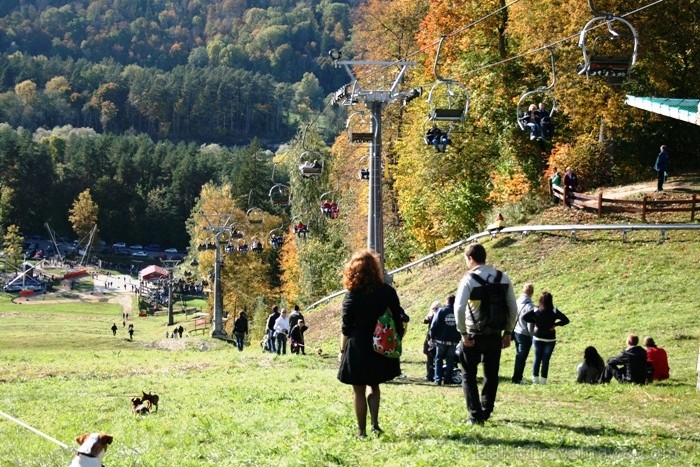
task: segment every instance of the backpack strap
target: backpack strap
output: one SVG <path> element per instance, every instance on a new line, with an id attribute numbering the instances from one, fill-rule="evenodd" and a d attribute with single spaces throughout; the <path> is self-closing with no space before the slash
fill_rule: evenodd
<path id="1" fill-rule="evenodd" d="M 488 280 L 483 278 L 474 272 L 470 272 L 469 274 L 471 278 L 472 278 L 482 287 L 488 283 Z M 496 275 L 492 283 L 499 284 L 501 283 L 502 275 L 502 271 L 496 269 Z M 467 306 L 474 326 L 478 326 L 476 320 L 473 314 L 473 311 L 469 303 L 469 300 L 467 300 Z"/>
<path id="2" fill-rule="evenodd" d="M 473 278 L 479 285 L 483 287 L 487 282 L 487 280 L 483 278 L 474 272 L 470 272 L 469 274 L 471 278 Z M 473 323 L 475 327 L 477 326 L 477 322 L 474 315 L 473 316 L 473 311 L 469 303 L 469 299 L 467 299 L 467 306 Z"/>

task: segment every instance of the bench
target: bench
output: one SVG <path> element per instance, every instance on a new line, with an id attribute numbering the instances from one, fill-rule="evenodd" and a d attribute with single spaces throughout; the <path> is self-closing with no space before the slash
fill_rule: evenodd
<path id="1" fill-rule="evenodd" d="M 198 318 L 194 320 L 194 327 L 192 331 L 194 333 L 199 332 L 197 331 L 202 331 L 202 335 L 203 334 L 209 329 L 209 322 L 208 318 L 204 317 L 202 318 Z"/>

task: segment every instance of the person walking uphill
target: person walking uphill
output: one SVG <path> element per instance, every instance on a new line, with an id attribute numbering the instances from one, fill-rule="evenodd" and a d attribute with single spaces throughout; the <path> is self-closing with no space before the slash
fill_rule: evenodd
<path id="1" fill-rule="evenodd" d="M 234 334 L 236 341 L 236 345 L 239 351 L 242 351 L 244 346 L 245 338 L 249 331 L 249 327 L 248 323 L 247 314 L 245 310 L 243 310 L 234 322 L 233 328 Z"/>
<path id="2" fill-rule="evenodd" d="M 515 323 L 517 312 L 516 298 L 513 287 L 507 275 L 486 264 L 486 250 L 481 244 L 470 244 L 465 251 L 465 255 L 468 271 L 459 284 L 456 296 L 455 313 L 457 328 L 461 335 L 461 341 L 457 349 L 462 369 L 462 385 L 467 407 L 471 415 L 467 423 L 482 425 L 490 416 L 493 411 L 497 392 L 501 350 L 510 346 L 512 333 Z M 477 383 L 477 370 L 479 363 L 483 363 L 483 388 L 480 396 Z M 481 305 L 486 303 L 488 297 L 489 307 Z"/>
<path id="3" fill-rule="evenodd" d="M 347 290 L 342 306 L 342 318 L 339 359 L 340 365 L 337 377 L 342 383 L 352 385 L 354 396 L 354 406 L 359 437 L 366 437 L 366 426 L 367 410 L 369 406 L 372 433 L 381 434 L 378 419 L 381 399 L 380 384 L 390 380 L 400 375 L 400 363 L 398 358 L 388 358 L 374 351 L 373 344 L 374 329 L 378 319 L 388 307 L 392 316 L 397 334 L 401 339 L 404 333 L 403 314 L 396 291 L 389 285 L 384 282 L 382 269 L 377 253 L 370 249 L 363 249 L 356 252 L 345 265 L 343 271 L 343 285 Z"/>
<path id="4" fill-rule="evenodd" d="M 666 145 L 662 145 L 660 148 L 660 152 L 657 157 L 654 168 L 657 172 L 657 191 L 663 191 L 663 185 L 666 179 L 666 175 L 668 170 L 669 160 L 669 155 L 668 150 Z"/>

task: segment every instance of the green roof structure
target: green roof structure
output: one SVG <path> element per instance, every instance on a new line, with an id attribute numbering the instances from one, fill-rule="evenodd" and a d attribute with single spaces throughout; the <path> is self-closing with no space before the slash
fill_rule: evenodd
<path id="1" fill-rule="evenodd" d="M 666 98 L 640 97 L 627 95 L 625 103 L 631 106 L 669 117 L 698 125 L 700 125 L 699 111 L 700 99 L 682 99 Z"/>

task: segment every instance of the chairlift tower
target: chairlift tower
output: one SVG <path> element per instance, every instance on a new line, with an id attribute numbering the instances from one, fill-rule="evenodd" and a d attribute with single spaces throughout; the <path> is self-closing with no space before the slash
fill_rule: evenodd
<path id="1" fill-rule="evenodd" d="M 238 224 L 232 221 L 233 214 L 207 214 L 202 211 L 200 212 L 207 225 L 204 229 L 212 233 L 215 240 L 215 249 L 214 282 L 213 287 L 214 297 L 213 322 L 211 336 L 217 338 L 226 338 L 228 337 L 223 327 L 223 297 L 221 283 L 221 253 L 220 251 L 221 237 L 225 235 L 231 236 Z"/>
<path id="2" fill-rule="evenodd" d="M 329 52 L 335 68 L 343 67 L 351 79 L 351 83 L 340 88 L 333 96 L 332 103 L 336 105 L 352 106 L 361 102 L 370 110 L 372 125 L 372 138 L 369 152 L 370 164 L 367 239 L 367 246 L 379 254 L 382 266 L 384 266 L 384 240 L 383 221 L 381 145 L 382 137 L 382 111 L 388 104 L 400 101 L 406 101 L 416 97 L 421 92 L 414 89 L 403 92 L 398 90 L 408 68 L 414 66 L 416 62 L 394 61 L 341 60 L 341 53 L 335 49 Z M 373 89 L 365 89 L 359 82 L 352 68 L 358 68 L 363 67 L 376 70 L 399 69 L 390 85 Z M 370 77 L 378 76 L 378 73 L 371 73 Z"/>
<path id="3" fill-rule="evenodd" d="M 172 259 L 168 260 L 162 259 L 161 262 L 168 273 L 168 322 L 167 326 L 171 326 L 175 324 L 174 320 L 173 305 L 173 293 L 174 279 L 173 274 L 176 267 L 180 264 L 180 260 L 174 260 Z"/>

